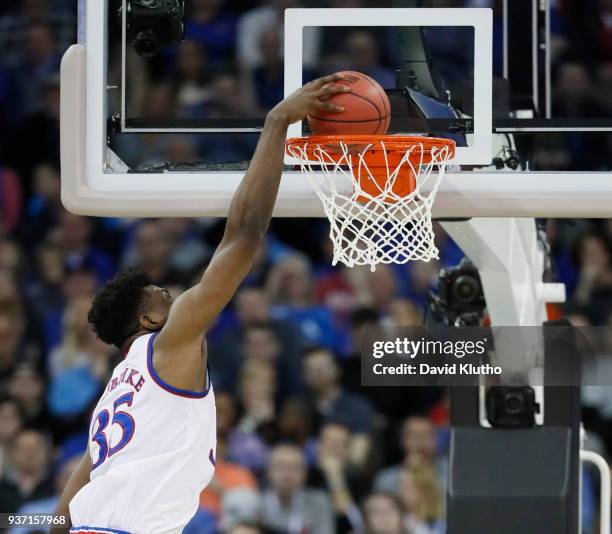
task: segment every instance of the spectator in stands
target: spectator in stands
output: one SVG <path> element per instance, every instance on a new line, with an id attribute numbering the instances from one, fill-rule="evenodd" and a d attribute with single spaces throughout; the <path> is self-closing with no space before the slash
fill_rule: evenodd
<path id="1" fill-rule="evenodd" d="M 361 391 L 361 356 L 366 339 L 366 335 L 374 336 L 374 333 L 380 325 L 380 318 L 377 311 L 368 307 L 361 307 L 355 309 L 351 314 L 349 318 L 350 336 L 350 352 L 348 356 L 341 361 L 342 371 L 342 382 L 347 389 L 357 392 Z"/>
<path id="2" fill-rule="evenodd" d="M 315 480 L 320 477 L 320 483 L 330 495 L 336 517 L 336 532 L 349 532 L 357 530 L 361 527 L 361 516 L 355 501 L 363 498 L 369 488 L 369 481 L 366 475 L 366 466 L 353 463 L 353 449 L 355 443 L 349 429 L 341 424 L 330 422 L 323 426 L 321 430 L 317 450 L 317 465 L 311 476 L 311 481 L 314 486 Z"/>
<path id="3" fill-rule="evenodd" d="M 211 91 L 209 85 L 209 70 L 207 66 L 208 58 L 205 54 L 200 43 L 196 41 L 183 41 L 177 48 L 177 76 L 174 81 L 175 85 L 176 100 L 178 107 L 179 114 L 184 117 L 194 118 L 206 116 L 206 106 L 211 97 Z"/>
<path id="4" fill-rule="evenodd" d="M 237 428 L 245 433 L 257 434 L 268 443 L 273 443 L 277 437 L 276 418 L 276 408 L 277 374 L 274 366 L 269 362 L 258 360 L 252 360 L 244 363 L 241 370 L 238 395 L 242 406 L 243 412 Z"/>
<path id="5" fill-rule="evenodd" d="M 165 218 L 158 221 L 161 231 L 167 235 L 169 240 L 173 245 L 170 260 L 170 265 L 179 271 L 191 274 L 199 271 L 202 267 L 206 259 L 208 259 L 212 253 L 210 248 L 200 235 L 194 220 L 185 218 Z"/>
<path id="6" fill-rule="evenodd" d="M 333 350 L 342 350 L 342 339 L 330 311 L 315 302 L 314 281 L 310 263 L 304 256 L 294 255 L 282 259 L 274 265 L 269 274 L 266 285 L 266 290 L 271 300 L 275 305 L 273 313 L 276 318 L 290 321 L 299 325 L 302 334 L 308 343 L 325 346 Z"/>
<path id="7" fill-rule="evenodd" d="M 308 398 L 313 406 L 313 411 L 319 419 L 317 429 L 328 420 L 344 424 L 358 437 L 362 438 L 366 444 L 362 447 L 359 455 L 363 459 L 367 453 L 369 440 L 368 436 L 372 433 L 374 415 L 369 402 L 357 394 L 348 392 L 342 387 L 339 367 L 332 353 L 323 348 L 308 349 L 304 355 L 304 378 L 309 391 Z"/>
<path id="8" fill-rule="evenodd" d="M 366 276 L 360 267 L 349 268 L 340 264 L 334 269 L 329 269 L 329 272 L 319 275 L 316 284 L 316 298 L 319 303 L 332 311 L 336 319 L 341 322 L 346 321 L 350 314 L 363 303 L 367 302 L 368 296 L 365 286 L 364 280 Z M 327 258 L 331 263 L 331 257 Z"/>
<path id="9" fill-rule="evenodd" d="M 210 118 L 221 119 L 241 118 L 248 115 L 246 111 L 241 89 L 238 78 L 230 74 L 224 74 L 216 77 L 212 83 L 212 96 L 210 104 Z"/>
<path id="10" fill-rule="evenodd" d="M 33 172 L 33 183 L 32 196 L 27 204 L 26 211 L 27 223 L 21 225 L 21 237 L 29 246 L 35 246 L 41 242 L 49 229 L 57 224 L 59 214 L 63 211 L 61 204 L 61 189 L 59 168 L 50 163 L 43 163 L 35 168 Z"/>
<path id="11" fill-rule="evenodd" d="M 284 98 L 284 69 L 282 56 L 280 50 L 280 37 L 279 30 L 276 28 L 267 30 L 261 34 L 259 44 L 261 51 L 261 64 L 252 69 L 252 83 L 255 94 L 256 104 L 260 111 L 262 117 L 273 107 Z"/>
<path id="12" fill-rule="evenodd" d="M 302 450 L 294 445 L 280 444 L 273 449 L 270 456 L 268 467 L 268 476 L 269 488 L 264 491 L 262 502 L 262 521 L 265 526 L 283 532 L 297 533 L 307 531 L 312 534 L 328 534 L 334 531 L 333 522 L 333 511 L 327 495 L 323 491 L 305 487 L 306 475 L 305 459 Z"/>
<path id="13" fill-rule="evenodd" d="M 49 269 L 41 281 L 45 283 L 30 288 L 30 297 L 36 319 L 40 324 L 42 331 L 45 352 L 49 351 L 61 342 L 62 336 L 62 320 L 66 303 L 71 299 L 81 296 L 90 296 L 94 294 L 98 284 L 98 278 L 93 272 L 87 269 L 81 269 L 71 270 L 65 269 L 63 255 L 58 246 L 54 244 L 47 248 L 43 249 L 48 256 L 45 260 L 49 262 L 42 266 Z M 43 298 L 41 301 L 35 300 L 40 291 Z M 55 265 L 59 260 L 60 266 Z"/>
<path id="14" fill-rule="evenodd" d="M 612 294 L 612 247 L 603 235 L 589 234 L 580 238 L 576 245 L 575 257 L 580 269 L 580 273 L 574 295 L 575 301 L 587 314 L 594 324 L 600 324 L 609 314 L 611 310 Z"/>
<path id="15" fill-rule="evenodd" d="M 362 507 L 365 530 L 366 534 L 412 534 L 412 532 L 408 532 L 404 524 L 404 513 L 403 506 L 398 497 L 393 494 L 384 492 L 376 492 L 369 495 L 365 500 Z"/>
<path id="16" fill-rule="evenodd" d="M 396 84 L 395 75 L 392 70 L 382 65 L 381 61 L 379 45 L 377 41 L 371 33 L 367 31 L 357 31 L 348 36 L 346 45 L 350 64 L 350 69 L 366 74 L 376 80 L 383 88 L 395 88 Z"/>
<path id="17" fill-rule="evenodd" d="M 247 69 L 251 69 L 261 65 L 263 61 L 261 48 L 259 45 L 261 41 L 261 37 L 263 33 L 272 29 L 282 27 L 282 22 L 284 10 L 288 8 L 297 7 L 297 0 L 267 0 L 260 6 L 246 13 L 239 19 L 237 33 L 238 38 L 237 45 L 237 51 L 238 61 L 242 68 Z M 278 46 L 280 53 L 282 44 L 279 40 Z"/>
<path id="18" fill-rule="evenodd" d="M 252 102 L 245 98 L 245 83 L 231 72 L 218 74 L 211 82 L 211 98 L 208 108 L 208 119 L 242 119 L 255 116 L 252 107 Z M 258 138 L 256 135 L 249 135 L 237 136 L 229 134 L 217 134 L 202 135 L 199 141 L 199 148 L 202 160 L 214 163 L 249 161 Z"/>
<path id="19" fill-rule="evenodd" d="M 216 393 L 215 398 L 217 409 L 217 461 L 225 461 L 237 464 L 246 468 L 258 476 L 262 474 L 267 463 L 268 451 L 268 446 L 258 434 L 250 431 L 244 431 L 237 427 L 238 417 L 238 407 L 234 396 L 222 391 Z"/>
<path id="20" fill-rule="evenodd" d="M 416 464 L 406 469 L 403 469 L 400 475 L 399 495 L 406 511 L 405 519 L 409 532 L 416 534 L 443 534 L 447 531 L 444 519 L 444 506 L 443 495 L 435 472 L 429 464 Z"/>
<path id="21" fill-rule="evenodd" d="M 124 265 L 135 266 L 144 271 L 154 284 L 162 287 L 185 284 L 187 282 L 185 273 L 173 267 L 170 262 L 174 243 L 170 239 L 170 235 L 165 231 L 159 221 L 145 221 L 138 226 L 133 250 L 128 249 L 124 257 Z"/>
<path id="22" fill-rule="evenodd" d="M 60 98 L 59 75 L 53 75 L 46 78 L 37 101 L 40 105 L 31 113 L 26 116 L 24 121 L 8 140 L 7 159 L 16 170 L 23 180 L 22 184 L 25 194 L 29 196 L 31 189 L 31 178 L 34 170 L 38 165 L 49 162 L 59 165 L 60 155 L 59 117 L 60 111 Z"/>
<path id="23" fill-rule="evenodd" d="M 402 463 L 382 470 L 375 478 L 374 487 L 375 491 L 385 491 L 393 493 L 397 493 L 400 483 L 401 473 L 412 466 L 430 466 L 433 470 L 441 487 L 445 489 L 448 473 L 448 464 L 447 459 L 437 455 L 437 447 L 436 430 L 432 422 L 427 418 L 419 416 L 411 416 L 406 419 L 403 425 L 401 436 L 401 445 L 404 455 Z"/>
<path id="24" fill-rule="evenodd" d="M 268 363 L 275 364 L 279 357 L 281 349 L 280 343 L 273 329 L 264 323 L 259 325 L 252 325 L 248 327 L 243 331 L 242 342 L 242 349 L 245 362 L 254 361 L 261 361 Z"/>
<path id="25" fill-rule="evenodd" d="M 10 467 L 10 449 L 15 438 L 19 433 L 23 426 L 23 418 L 19 404 L 15 400 L 8 396 L 2 396 L 0 399 L 0 478 L 2 478 Z"/>
<path id="26" fill-rule="evenodd" d="M 42 97 L 46 82 L 51 76 L 59 70 L 60 56 L 55 36 L 51 28 L 42 22 L 32 22 L 26 30 L 27 40 L 26 53 L 20 62 L 13 66 L 15 74 L 18 78 L 22 91 L 24 110 L 27 114 L 35 112 L 41 109 Z"/>
<path id="27" fill-rule="evenodd" d="M 211 67 L 216 71 L 220 70 L 226 63 L 232 59 L 235 51 L 237 19 L 233 13 L 223 8 L 223 0 L 191 0 L 188 5 L 188 17 L 185 28 L 185 36 L 188 41 L 195 41 L 201 46 L 211 61 Z"/>
<path id="28" fill-rule="evenodd" d="M 299 354 L 302 350 L 304 342 L 299 331 L 291 321 L 273 318 L 270 302 L 267 294 L 262 288 L 246 287 L 239 292 L 235 300 L 235 311 L 242 329 L 252 326 L 266 325 L 273 330 L 275 335 L 282 345 L 282 355 L 289 360 L 295 361 L 299 360 Z M 238 332 L 233 332 L 232 335 L 236 334 Z"/>
<path id="29" fill-rule="evenodd" d="M 366 282 L 371 305 L 379 314 L 386 315 L 389 311 L 391 304 L 397 297 L 399 290 L 398 280 L 392 267 L 386 264 L 377 266 L 376 271 L 366 273 Z"/>
<path id="30" fill-rule="evenodd" d="M 284 442 L 290 442 L 302 448 L 305 452 L 307 464 L 310 466 L 314 464 L 316 460 L 316 441 L 313 430 L 313 416 L 311 408 L 305 400 L 301 398 L 295 397 L 285 400 L 281 405 L 278 418 L 278 429 L 279 441 Z"/>
<path id="31" fill-rule="evenodd" d="M 91 219 L 64 211 L 60 214 L 58 224 L 51 230 L 50 240 L 61 249 L 64 259 L 64 263 L 67 269 L 72 270 L 88 269 L 95 273 L 99 282 L 103 282 L 112 277 L 116 269 L 112 258 L 103 250 L 94 245 L 91 238 L 93 230 Z"/>
<path id="32" fill-rule="evenodd" d="M 0 299 L 4 299 L 8 296 L 17 295 L 14 285 L 12 288 L 2 286 L 13 284 L 20 285 L 22 272 L 21 266 L 22 264 L 21 250 L 17 242 L 8 239 L 0 240 L 0 274 L 4 275 L 1 283 L 0 281 Z"/>
<path id="33" fill-rule="evenodd" d="M 54 492 L 53 484 L 49 478 L 50 454 L 50 444 L 48 438 L 38 430 L 24 429 L 15 438 L 11 446 L 10 455 L 11 467 L 0 481 L 0 512 L 5 513 L 15 513 L 25 502 L 51 497 Z"/>
<path id="34" fill-rule="evenodd" d="M 604 111 L 599 104 L 595 93 L 595 89 L 592 77 L 586 68 L 581 64 L 577 62 L 567 62 L 560 65 L 556 74 L 554 98 L 553 99 L 553 111 L 557 117 L 578 118 L 596 118 L 601 117 Z"/>
<path id="35" fill-rule="evenodd" d="M 81 459 L 81 455 L 73 455 L 73 456 L 63 460 L 56 468 L 53 482 L 55 490 L 53 494 L 49 496 L 27 502 L 17 510 L 17 514 L 54 514 L 61 494 L 73 471 L 78 465 Z M 40 527 L 25 526 L 21 528 L 16 527 L 10 530 L 8 534 L 36 534 L 40 533 Z"/>
<path id="36" fill-rule="evenodd" d="M 64 314 L 62 343 L 51 351 L 47 362 L 49 375 L 54 376 L 73 368 L 94 364 L 94 375 L 105 377 L 109 368 L 101 362 L 96 362 L 94 355 L 99 352 L 108 353 L 108 346 L 100 342 L 91 329 L 87 319 L 87 315 L 92 303 L 92 297 L 80 296 L 69 301 Z M 96 364 L 103 366 L 95 369 Z"/>
<path id="37" fill-rule="evenodd" d="M 240 372 L 240 367 L 251 352 L 267 352 L 269 359 L 277 360 L 277 368 L 279 375 L 279 395 L 283 398 L 298 391 L 301 385 L 300 376 L 301 364 L 299 360 L 303 346 L 303 339 L 300 331 L 291 321 L 272 318 L 270 302 L 267 295 L 261 288 L 245 287 L 239 291 L 234 301 L 237 324 L 229 326 L 222 334 L 222 339 L 210 349 L 219 352 L 219 358 L 211 358 L 215 383 L 224 388 L 233 391 L 236 386 L 236 379 Z"/>
<path id="38" fill-rule="evenodd" d="M 219 526 L 221 531 L 225 532 L 230 529 L 235 525 L 245 522 L 253 522 L 258 520 L 260 516 L 261 506 L 261 498 L 258 492 L 252 489 L 241 488 L 226 492 L 223 497 L 222 506 L 222 514 Z"/>
<path id="39" fill-rule="evenodd" d="M 132 168 L 157 164 L 161 163 L 161 155 L 164 145 L 164 136 L 152 134 L 145 136 L 121 135 L 117 136 L 115 149 L 125 163 Z M 144 104 L 142 108 L 142 118 L 149 120 L 166 120 L 178 117 L 176 97 L 171 82 L 156 82 L 147 87 L 144 97 Z"/>
<path id="40" fill-rule="evenodd" d="M 28 40 L 32 37 L 28 35 L 28 30 L 34 23 L 43 24 L 52 31 L 59 49 L 64 50 L 71 44 L 75 42 L 76 26 L 76 21 L 72 10 L 74 3 L 68 9 L 66 1 L 63 6 L 58 6 L 56 2 L 45 0 L 23 0 L 19 2 L 10 2 L 15 8 L 14 13 L 0 17 L 0 56 L 3 62 L 10 64 L 18 64 L 24 61 L 23 57 L 28 47 Z"/>
<path id="41" fill-rule="evenodd" d="M 60 429 L 60 421 L 56 422 L 55 436 L 59 435 L 61 430 L 68 432 L 73 429 L 78 429 L 87 419 L 112 370 L 111 357 L 113 349 L 99 340 L 93 332 L 87 318 L 92 300 L 90 296 L 79 296 L 69 300 L 64 313 L 63 336 L 61 344 L 52 350 L 48 359 L 48 371 L 51 376 L 47 401 L 50 411 L 57 419 L 61 419 L 61 426 L 66 428 Z"/>
<path id="42" fill-rule="evenodd" d="M 45 400 L 45 383 L 43 377 L 32 364 L 21 362 L 15 369 L 9 379 L 7 386 L 7 393 L 18 402 L 26 424 L 33 427 L 47 429 L 52 423 Z"/>
<path id="43" fill-rule="evenodd" d="M 361 385 L 361 353 L 368 348 L 363 346 L 367 333 L 370 340 L 376 338 L 378 329 L 382 326 L 379 314 L 374 308 L 362 307 L 354 310 L 349 319 L 351 343 L 350 355 L 338 361 L 342 370 L 342 383 L 347 390 L 366 396 L 375 408 L 378 414 L 382 414 L 390 421 L 399 420 L 409 413 L 417 413 L 427 409 L 438 397 L 438 392 L 434 389 L 420 388 L 368 387 L 364 389 Z M 392 425 L 388 425 L 385 429 L 385 441 L 390 441 L 396 438 Z M 400 320 L 396 312 L 396 308 L 401 299 L 390 301 L 390 316 Z"/>

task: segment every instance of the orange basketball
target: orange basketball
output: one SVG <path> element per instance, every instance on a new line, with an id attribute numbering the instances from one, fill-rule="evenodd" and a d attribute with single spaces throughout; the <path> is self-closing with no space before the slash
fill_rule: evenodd
<path id="1" fill-rule="evenodd" d="M 311 132 L 315 135 L 385 135 L 388 131 L 391 115 L 391 110 L 389 100 L 382 86 L 373 79 L 362 73 L 351 71 L 343 71 L 336 74 L 344 75 L 344 81 L 333 83 L 347 84 L 351 89 L 351 93 L 343 93 L 335 95 L 328 100 L 335 105 L 343 107 L 345 111 L 341 113 L 319 111 L 316 115 L 308 115 L 308 122 Z"/>

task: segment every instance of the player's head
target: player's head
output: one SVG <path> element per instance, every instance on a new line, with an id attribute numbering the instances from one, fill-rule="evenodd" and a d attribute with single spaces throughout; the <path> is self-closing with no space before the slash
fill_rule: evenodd
<path id="1" fill-rule="evenodd" d="M 168 290 L 152 285 L 146 274 L 139 270 L 130 270 L 119 274 L 105 285 L 96 296 L 89 312 L 88 319 L 92 326 L 94 331 L 102 341 L 120 348 L 127 339 L 136 334 L 159 331 L 165 325 L 172 302 L 172 298 Z"/>

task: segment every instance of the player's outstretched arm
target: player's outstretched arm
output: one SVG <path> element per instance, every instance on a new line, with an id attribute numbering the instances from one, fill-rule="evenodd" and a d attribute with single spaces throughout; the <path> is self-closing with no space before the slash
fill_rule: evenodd
<path id="1" fill-rule="evenodd" d="M 341 108 L 326 101 L 330 96 L 350 90 L 343 84 L 332 84 L 331 82 L 343 80 L 341 76 L 333 75 L 310 82 L 277 105 L 268 115 L 256 150 L 248 170 L 233 198 L 229 212 L 223 238 L 199 283 L 181 295 L 172 306 L 167 322 L 156 340 L 156 348 L 174 350 L 178 347 L 193 343 L 200 344 L 205 331 L 231 299 L 239 286 L 248 273 L 269 225 L 277 195 L 282 174 L 285 144 L 288 126 L 319 110 L 342 112 Z"/>

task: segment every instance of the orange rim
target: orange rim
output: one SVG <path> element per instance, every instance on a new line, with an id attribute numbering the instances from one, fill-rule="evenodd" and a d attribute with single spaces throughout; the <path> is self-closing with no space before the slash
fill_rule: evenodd
<path id="1" fill-rule="evenodd" d="M 423 147 L 423 155 L 431 154 L 432 150 L 436 148 L 441 149 L 448 148 L 448 159 L 455 156 L 455 141 L 447 139 L 423 136 L 395 135 L 336 135 L 324 136 L 316 136 L 292 138 L 287 141 L 287 148 L 292 147 L 305 149 L 309 158 L 315 156 L 318 147 L 333 155 L 339 154 L 338 150 L 342 145 L 346 145 L 351 153 L 351 147 L 356 147 L 355 154 L 362 150 L 367 162 L 378 163 L 378 157 L 382 156 L 382 146 L 387 154 L 400 153 L 403 157 L 408 149 L 418 145 Z M 420 150 L 415 154 L 411 157 L 411 162 L 418 164 L 421 160 Z M 369 155 L 370 151 L 374 154 Z"/>
<path id="2" fill-rule="evenodd" d="M 383 199 L 388 202 L 394 202 L 411 194 L 416 188 L 417 183 L 416 176 L 420 166 L 432 163 L 434 151 L 447 150 L 447 155 L 442 163 L 455 155 L 455 144 L 453 140 L 423 136 L 393 135 L 337 135 L 333 136 L 313 136 L 288 139 L 286 149 L 287 153 L 293 156 L 297 153 L 302 153 L 313 163 L 328 163 L 321 160 L 323 150 L 335 164 L 347 159 L 343 146 L 347 147 L 349 157 L 352 164 L 353 175 L 361 190 L 367 194 L 358 196 L 359 202 L 367 202 L 369 197 L 379 198 L 386 191 L 389 169 L 399 169 L 390 193 Z M 361 160 L 367 165 L 369 172 L 361 173 Z M 417 146 L 419 150 L 412 150 L 407 158 L 411 165 L 407 165 L 404 159 L 408 151 Z"/>

